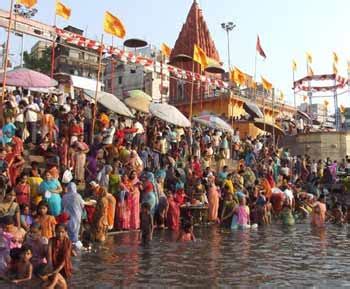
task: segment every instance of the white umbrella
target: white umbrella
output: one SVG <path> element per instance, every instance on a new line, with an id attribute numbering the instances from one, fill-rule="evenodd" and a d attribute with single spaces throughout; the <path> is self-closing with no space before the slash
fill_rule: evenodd
<path id="1" fill-rule="evenodd" d="M 134 117 L 133 113 L 130 110 L 127 106 L 114 95 L 106 92 L 100 91 L 97 94 L 97 101 L 104 106 L 110 110 L 120 115 L 122 115 L 128 117 Z M 85 95 L 91 100 L 94 101 L 95 97 L 95 91 L 88 90 L 84 90 Z"/>
<path id="2" fill-rule="evenodd" d="M 229 133 L 233 134 L 233 130 L 231 126 L 222 119 L 219 117 L 215 115 L 208 114 L 206 115 L 202 115 L 198 117 L 194 117 L 192 121 L 197 122 L 211 128 L 216 129 L 223 131 L 229 132 Z"/>
<path id="3" fill-rule="evenodd" d="M 159 118 L 169 123 L 182 127 L 189 127 L 191 126 L 191 122 L 175 107 L 171 105 L 164 103 L 151 103 L 150 108 L 150 113 Z"/>

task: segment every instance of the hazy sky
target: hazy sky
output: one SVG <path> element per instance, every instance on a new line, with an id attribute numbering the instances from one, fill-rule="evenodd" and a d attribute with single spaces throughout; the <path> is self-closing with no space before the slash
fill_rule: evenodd
<path id="1" fill-rule="evenodd" d="M 199 0 L 213 38 L 223 60 L 227 66 L 227 54 L 226 35 L 219 24 L 224 21 L 234 21 L 238 27 L 231 33 L 231 64 L 237 66 L 248 73 L 253 74 L 255 53 L 256 35 L 260 35 L 261 42 L 268 58 L 264 61 L 259 57 L 257 69 L 258 78 L 262 75 L 272 82 L 274 86 L 283 90 L 287 97 L 288 102 L 293 103 L 291 60 L 295 58 L 298 63 L 296 78 L 302 78 L 306 74 L 305 54 L 306 50 L 312 52 L 314 60 L 313 67 L 315 74 L 332 73 L 332 52 L 336 51 L 340 57 L 339 71 L 342 76 L 347 76 L 346 62 L 350 57 L 349 17 L 350 5 L 350 0 Z M 127 37 L 140 37 L 158 46 L 164 41 L 173 47 L 193 0 L 62 0 L 63 3 L 72 8 L 72 18 L 68 21 L 58 19 L 58 26 L 62 27 L 69 24 L 87 30 L 88 37 L 95 39 L 99 38 L 102 32 L 103 11 L 108 10 L 115 14 L 123 21 L 127 29 Z M 38 6 L 39 12 L 35 18 L 46 23 L 53 23 L 54 7 L 55 0 L 38 0 Z M 12 52 L 18 54 L 20 49 L 16 37 L 12 36 Z M 347 93 L 340 97 L 340 104 L 350 105 L 350 98 Z M 10 0 L 0 0 L 0 9 L 8 9 Z M 5 40 L 4 30 L 0 30 L 0 42 Z M 34 41 L 26 40 L 26 48 L 30 48 Z M 303 99 L 299 96 L 298 103 Z M 108 36 L 107 41 L 112 40 Z M 13 58 L 18 61 L 18 57 Z"/>

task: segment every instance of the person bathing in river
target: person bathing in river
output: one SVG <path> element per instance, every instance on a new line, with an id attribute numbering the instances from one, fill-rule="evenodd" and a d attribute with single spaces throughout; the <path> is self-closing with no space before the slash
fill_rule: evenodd
<path id="1" fill-rule="evenodd" d="M 327 211 L 325 201 L 325 196 L 322 194 L 319 198 L 318 202 L 315 203 L 311 214 L 312 217 L 311 222 L 312 225 L 320 228 L 325 226 L 326 212 Z"/>
<path id="2" fill-rule="evenodd" d="M 285 200 L 282 210 L 280 215 L 282 220 L 282 224 L 286 226 L 291 226 L 295 225 L 295 220 L 293 214 L 292 208 L 292 204 L 287 200 Z"/>
<path id="3" fill-rule="evenodd" d="M 178 240 L 178 242 L 185 242 L 192 241 L 196 241 L 196 239 L 193 232 L 193 227 L 192 223 L 187 221 L 183 226 L 183 227 L 180 233 Z"/>
<path id="4" fill-rule="evenodd" d="M 142 244 L 146 244 L 150 242 L 152 240 L 153 234 L 154 225 L 153 220 L 153 216 L 151 213 L 151 205 L 146 202 L 142 204 L 141 208 L 140 227 L 140 232 L 141 236 Z"/>

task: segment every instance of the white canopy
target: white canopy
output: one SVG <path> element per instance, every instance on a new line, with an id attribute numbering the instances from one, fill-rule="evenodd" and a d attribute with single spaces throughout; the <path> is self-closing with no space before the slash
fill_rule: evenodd
<path id="1" fill-rule="evenodd" d="M 133 113 L 131 112 L 127 106 L 114 95 L 106 92 L 100 91 L 99 91 L 97 95 L 97 101 L 104 106 L 110 110 L 120 115 L 126 116 L 129 117 L 134 117 Z M 89 90 L 84 90 L 84 94 L 88 97 L 88 99 L 94 102 L 95 96 L 95 91 Z"/>
<path id="2" fill-rule="evenodd" d="M 189 127 L 191 126 L 191 122 L 175 107 L 171 105 L 164 103 L 151 103 L 150 108 L 150 113 L 159 118 L 169 123 L 182 127 Z"/>
<path id="3" fill-rule="evenodd" d="M 69 75 L 71 79 L 73 87 L 82 89 L 87 90 L 95 91 L 96 89 L 96 85 L 97 81 L 96 80 L 78 76 L 73 75 Z M 103 83 L 101 82 L 99 82 L 98 87 L 98 91 L 101 91 L 101 87 L 103 87 Z"/>

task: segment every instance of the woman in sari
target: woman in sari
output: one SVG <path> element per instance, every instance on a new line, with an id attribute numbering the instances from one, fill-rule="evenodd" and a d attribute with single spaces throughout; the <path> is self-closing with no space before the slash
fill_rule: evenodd
<path id="1" fill-rule="evenodd" d="M 50 214 L 56 217 L 56 216 L 60 215 L 62 209 L 61 198 L 60 194 L 62 193 L 62 188 L 58 180 L 53 178 L 52 174 L 48 171 L 47 171 L 45 175 L 45 177 L 44 181 L 40 184 L 39 189 L 39 193 L 43 195 L 43 196 L 46 200 L 49 206 Z"/>
<path id="2" fill-rule="evenodd" d="M 150 206 L 150 211 L 153 217 L 155 216 L 156 208 L 158 204 L 158 196 L 156 193 L 156 186 L 153 173 L 149 172 L 147 172 L 145 176 L 146 180 L 144 182 L 143 186 L 143 190 L 142 203 L 148 203 Z"/>
<path id="3" fill-rule="evenodd" d="M 78 242 L 79 238 L 79 234 L 82 216 L 83 211 L 84 207 L 84 202 L 81 196 L 77 191 L 77 187 L 75 183 L 72 182 L 67 185 L 66 192 L 63 196 L 62 201 L 63 211 L 68 213 L 69 216 L 69 220 L 67 225 L 68 235 L 71 241 L 74 243 Z"/>
<path id="4" fill-rule="evenodd" d="M 16 198 L 18 204 L 20 205 L 24 204 L 30 206 L 31 199 L 30 190 L 30 186 L 27 181 L 28 179 L 28 175 L 23 173 L 17 178 L 17 185 L 15 186 Z"/>
<path id="5" fill-rule="evenodd" d="M 139 229 L 140 225 L 140 188 L 139 190 L 140 182 L 138 178 L 137 179 L 137 174 L 135 170 L 134 170 L 130 172 L 127 183 L 127 186 L 129 193 L 130 217 L 130 228 L 131 230 L 135 230 Z"/>
<path id="6" fill-rule="evenodd" d="M 6 154 L 5 161 L 7 162 L 8 166 L 8 171 L 10 183 L 13 186 L 15 186 L 17 177 L 21 174 L 23 167 L 25 162 L 23 158 L 20 154 L 16 154 L 13 150 L 12 146 L 10 145 L 6 145 Z"/>
<path id="7" fill-rule="evenodd" d="M 166 222 L 169 229 L 169 230 L 178 231 L 180 226 L 180 209 L 179 205 L 175 200 L 172 194 L 171 193 L 168 197 L 168 206 Z"/>
<path id="8" fill-rule="evenodd" d="M 208 179 L 208 184 L 209 188 L 208 192 L 209 212 L 209 217 L 208 215 L 209 221 L 216 222 L 218 219 L 219 199 L 219 193 L 218 189 L 215 184 L 215 178 L 214 176 L 210 176 Z"/>
<path id="9" fill-rule="evenodd" d="M 49 139 L 50 142 L 53 142 L 56 138 L 55 132 L 59 130 L 58 129 L 56 126 L 54 118 L 51 114 L 46 111 L 41 120 L 41 135 L 43 136 L 47 135 Z"/>
<path id="10" fill-rule="evenodd" d="M 122 175 L 120 185 L 120 189 L 118 194 L 116 210 L 116 225 L 117 229 L 122 230 L 129 230 L 130 228 L 130 215 L 129 196 L 130 194 L 128 188 L 128 176 L 126 175 Z"/>
<path id="11" fill-rule="evenodd" d="M 75 179 L 81 181 L 81 182 L 85 182 L 85 171 L 86 159 L 86 155 L 89 150 L 89 149 L 88 145 L 84 142 L 83 141 L 79 141 L 75 143 L 74 163 L 74 173 Z"/>
<path id="12" fill-rule="evenodd" d="M 89 183 L 97 178 L 97 167 L 98 166 L 97 155 L 95 154 L 91 154 L 87 159 L 85 171 L 85 178 L 87 183 Z"/>
<path id="13" fill-rule="evenodd" d="M 92 231 L 93 239 L 98 242 L 104 242 L 106 238 L 106 234 L 108 229 L 108 203 L 107 192 L 105 188 L 101 187 L 95 183 L 93 182 L 91 183 L 95 195 L 98 199 L 97 198 L 96 208 L 93 216 L 92 227 Z"/>

